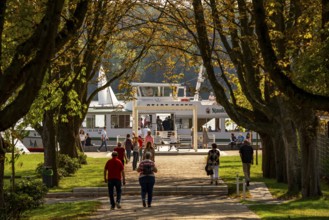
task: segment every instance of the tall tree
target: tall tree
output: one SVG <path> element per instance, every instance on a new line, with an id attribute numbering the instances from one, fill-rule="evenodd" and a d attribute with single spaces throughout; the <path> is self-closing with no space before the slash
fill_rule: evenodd
<path id="1" fill-rule="evenodd" d="M 278 88 L 293 101 L 296 106 L 295 109 L 301 110 L 292 115 L 291 113 L 291 118 L 294 118 L 294 122 L 299 133 L 302 157 L 302 193 L 303 197 L 308 197 L 321 195 L 321 191 L 319 182 L 316 140 L 317 119 L 312 109 L 328 110 L 329 102 L 329 95 L 320 93 L 307 89 L 307 86 L 301 87 L 297 86 L 293 79 L 294 72 L 299 69 L 294 68 L 296 62 L 303 53 L 302 49 L 307 51 L 313 40 L 321 37 L 316 35 L 317 20 L 319 17 L 317 11 L 318 1 L 309 2 L 295 1 L 290 2 L 291 13 L 288 14 L 288 22 L 281 22 L 281 27 L 278 32 L 282 42 L 278 42 L 277 35 L 272 33 L 277 29 L 265 21 L 274 12 L 276 16 L 284 18 L 285 9 L 284 5 L 290 1 L 282 1 L 277 3 L 279 10 L 275 10 L 275 8 L 271 7 L 271 3 L 265 5 L 262 0 L 252 0 L 255 17 L 256 31 L 261 52 L 262 57 L 266 69 Z M 283 55 L 279 52 L 276 42 L 283 47 L 288 48 Z M 293 38 L 295 43 L 299 43 L 302 47 L 295 47 L 289 43 Z M 303 36 L 300 38 L 295 36 Z"/>
<path id="2" fill-rule="evenodd" d="M 54 54 L 58 51 L 65 45 L 82 23 L 87 9 L 88 1 L 70 1 L 69 3 L 74 10 L 72 15 L 64 22 L 60 31 L 57 30 L 61 22 L 61 17 L 65 0 L 38 2 L 34 2 L 35 9 L 38 9 L 38 14 L 31 19 L 30 26 L 23 29 L 25 34 L 17 41 L 8 42 L 4 41 L 16 36 L 10 35 L 11 28 L 21 21 L 21 19 L 18 19 L 11 13 L 25 6 L 25 2 L 18 1 L 18 2 L 11 1 L 11 2 L 5 0 L 0 2 L 0 86 L 0 131 L 3 131 L 13 125 L 28 112 L 41 87 L 47 69 Z M 0 176 L 0 208 L 4 208 L 3 193 L 3 176 Z M 2 144 L 0 144 L 1 159 L 5 157 L 5 150 Z M 0 169 L 4 169 L 4 160 L 0 160 Z M 26 10 L 31 10 L 32 7 L 26 7 Z M 8 38 L 3 38 L 3 36 L 8 36 Z"/>

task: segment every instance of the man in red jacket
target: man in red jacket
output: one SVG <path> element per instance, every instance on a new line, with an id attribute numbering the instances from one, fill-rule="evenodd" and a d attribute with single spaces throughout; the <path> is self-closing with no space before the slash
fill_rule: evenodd
<path id="1" fill-rule="evenodd" d="M 117 208 L 121 208 L 120 202 L 121 200 L 121 183 L 122 175 L 123 177 L 123 184 L 125 184 L 125 178 L 122 174 L 124 170 L 124 167 L 122 163 L 118 158 L 118 152 L 114 151 L 112 153 L 112 159 L 108 160 L 104 168 L 104 179 L 105 183 L 108 183 L 108 189 L 111 207 L 111 209 L 115 209 L 116 204 Z M 114 186 L 116 189 L 116 193 L 117 195 L 116 202 L 115 204 L 114 197 Z"/>

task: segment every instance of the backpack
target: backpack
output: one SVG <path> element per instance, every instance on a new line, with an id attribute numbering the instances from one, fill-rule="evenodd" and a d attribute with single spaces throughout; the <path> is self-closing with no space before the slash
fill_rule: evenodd
<path id="1" fill-rule="evenodd" d="M 144 163 L 143 170 L 142 174 L 145 175 L 151 175 L 153 172 L 153 167 L 151 163 L 146 163 L 145 165 Z"/>
<path id="2" fill-rule="evenodd" d="M 130 149 L 133 150 L 133 145 L 131 139 L 126 139 L 125 145 L 126 149 Z"/>

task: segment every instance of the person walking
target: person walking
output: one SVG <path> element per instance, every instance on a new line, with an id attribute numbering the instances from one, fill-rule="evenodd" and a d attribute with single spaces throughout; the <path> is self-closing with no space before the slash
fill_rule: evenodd
<path id="1" fill-rule="evenodd" d="M 153 193 L 153 189 L 155 182 L 155 177 L 154 173 L 156 173 L 157 169 L 154 162 L 151 159 L 152 156 L 150 152 L 145 153 L 145 160 L 144 160 L 140 163 L 138 168 L 137 170 L 140 174 L 139 178 L 139 182 L 141 187 L 141 195 L 143 207 L 146 207 L 146 194 L 148 194 L 147 204 L 149 208 L 150 206 L 151 208 Z"/>
<path id="2" fill-rule="evenodd" d="M 202 133 L 203 141 L 203 148 L 206 149 L 208 148 L 209 137 L 208 136 L 207 128 L 204 127 L 203 130 L 203 135 Z"/>
<path id="3" fill-rule="evenodd" d="M 123 148 L 121 142 L 118 142 L 116 147 L 115 147 L 113 151 L 119 152 L 118 153 L 118 159 L 121 160 L 123 165 L 126 163 L 124 162 L 128 162 L 128 160 L 126 155 L 126 151 L 124 147 Z"/>
<path id="4" fill-rule="evenodd" d="M 155 150 L 152 145 L 151 142 L 147 142 L 146 145 L 146 146 L 143 152 L 143 160 L 147 159 L 146 158 L 146 153 L 149 152 L 150 152 L 152 156 L 151 157 L 150 159 L 154 162 L 155 162 Z"/>
<path id="5" fill-rule="evenodd" d="M 106 128 L 105 126 L 101 132 L 101 144 L 99 148 L 98 147 L 97 151 L 100 152 L 100 150 L 104 145 L 105 147 L 106 153 L 107 151 L 107 141 L 108 137 L 107 135 Z"/>
<path id="6" fill-rule="evenodd" d="M 158 115 L 156 121 L 157 126 L 157 130 L 160 131 L 164 130 L 163 129 L 162 125 L 162 121 Z"/>
<path id="7" fill-rule="evenodd" d="M 117 148 L 116 146 L 113 151 L 116 151 L 118 154 L 118 158 L 122 163 L 124 166 L 126 161 L 127 164 L 128 162 L 128 160 L 126 155 L 126 151 L 124 147 L 123 148 L 121 142 L 118 142 L 117 144 Z M 122 174 L 124 179 L 125 179 L 125 173 L 123 170 Z"/>
<path id="8" fill-rule="evenodd" d="M 210 175 L 211 181 L 211 183 L 212 185 L 215 180 L 215 184 L 218 185 L 218 174 L 220 161 L 219 159 L 220 155 L 220 151 L 217 148 L 217 144 L 215 143 L 212 144 L 212 149 L 208 151 L 207 162 L 207 164 L 208 170 L 212 170 L 214 174 Z"/>
<path id="9" fill-rule="evenodd" d="M 236 143 L 237 141 L 237 146 L 240 148 L 242 144 L 243 144 L 245 139 L 243 135 L 241 134 L 243 133 L 239 133 L 238 138 L 237 136 L 237 140 Z"/>
<path id="10" fill-rule="evenodd" d="M 153 147 L 154 141 L 154 139 L 152 135 L 151 136 L 151 131 L 147 131 L 147 133 L 145 137 L 144 138 L 144 143 L 146 143 L 150 142 Z"/>
<path id="11" fill-rule="evenodd" d="M 235 135 L 233 134 L 235 133 L 231 133 L 231 143 L 230 141 L 231 150 L 233 150 L 234 146 L 236 146 L 237 139 Z"/>
<path id="12" fill-rule="evenodd" d="M 248 131 L 246 135 L 246 139 L 249 143 L 253 143 L 252 142 L 251 138 L 252 139 L 251 137 L 251 133 L 249 132 Z"/>
<path id="13" fill-rule="evenodd" d="M 108 184 L 108 191 L 110 200 L 111 210 L 115 209 L 115 205 L 119 210 L 121 207 L 121 192 L 122 192 L 121 188 L 122 182 L 121 184 L 121 179 L 124 185 L 125 183 L 125 178 L 123 174 L 124 170 L 124 167 L 122 163 L 118 158 L 118 152 L 114 151 L 113 153 L 112 151 L 112 159 L 108 160 L 104 168 L 104 182 Z M 114 193 L 114 187 L 116 190 L 116 202 L 115 204 Z"/>
<path id="14" fill-rule="evenodd" d="M 133 140 L 133 161 L 132 165 L 134 171 L 135 170 L 137 169 L 137 164 L 139 157 L 139 148 L 138 137 L 134 137 Z"/>
<path id="15" fill-rule="evenodd" d="M 132 141 L 130 138 L 130 134 L 127 134 L 126 137 L 126 139 L 124 143 L 124 148 L 126 149 L 126 153 L 128 161 L 130 161 L 131 155 L 131 151 L 133 150 L 133 146 Z"/>
<path id="16" fill-rule="evenodd" d="M 139 150 L 139 161 L 142 161 L 143 152 L 143 148 L 144 142 L 142 137 L 140 136 L 138 136 Z"/>
<path id="17" fill-rule="evenodd" d="M 251 164 L 253 164 L 253 149 L 249 142 L 246 140 L 245 139 L 239 151 L 241 159 L 243 164 L 243 168 L 244 176 L 246 181 L 246 185 L 249 186 L 250 182 L 250 172 Z"/>

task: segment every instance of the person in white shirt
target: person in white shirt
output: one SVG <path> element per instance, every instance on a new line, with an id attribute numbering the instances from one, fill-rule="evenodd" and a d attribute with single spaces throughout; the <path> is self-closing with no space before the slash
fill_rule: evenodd
<path id="1" fill-rule="evenodd" d="M 177 152 L 178 150 L 178 149 L 176 145 L 174 144 L 177 144 L 177 139 L 174 132 L 172 132 L 170 138 L 170 144 L 168 152 L 169 151 L 170 151 L 172 147 L 172 146 L 176 146 Z"/>
<path id="2" fill-rule="evenodd" d="M 104 127 L 104 128 L 101 132 L 101 144 L 99 148 L 98 147 L 97 151 L 100 152 L 100 150 L 104 145 L 105 147 L 106 152 L 107 150 L 107 142 L 106 142 L 108 138 L 106 130 L 106 127 Z"/>
<path id="3" fill-rule="evenodd" d="M 158 148 L 159 149 L 161 144 L 163 144 L 164 143 L 162 137 L 160 136 L 160 132 L 157 132 L 155 137 L 154 138 L 154 145 L 155 147 L 153 148 Z"/>
<path id="4" fill-rule="evenodd" d="M 143 136 L 142 132 L 141 127 L 138 127 L 137 135 L 139 136 Z"/>
<path id="5" fill-rule="evenodd" d="M 84 130 L 81 129 L 79 133 L 80 140 L 81 142 L 81 146 L 84 147 L 85 147 L 86 136 Z"/>

